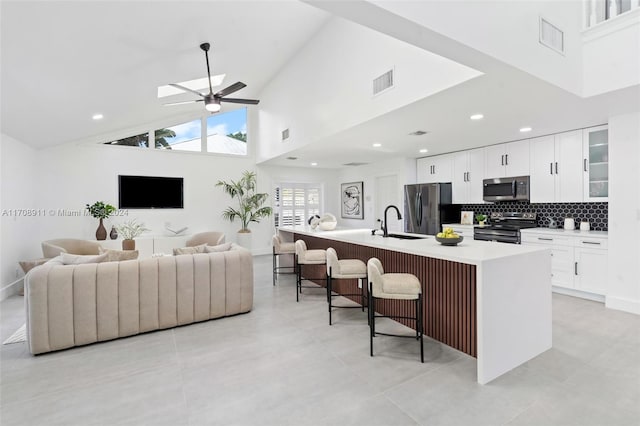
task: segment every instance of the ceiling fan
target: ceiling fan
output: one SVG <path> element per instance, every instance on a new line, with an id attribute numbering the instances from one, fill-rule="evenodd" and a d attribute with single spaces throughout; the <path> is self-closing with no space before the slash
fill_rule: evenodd
<path id="1" fill-rule="evenodd" d="M 215 93 L 213 93 L 211 82 L 211 77 L 208 54 L 210 47 L 210 43 L 203 43 L 199 46 L 205 53 L 207 68 L 209 87 L 209 93 L 205 94 L 199 92 L 178 84 L 170 84 L 168 85 L 182 90 L 193 93 L 201 97 L 202 99 L 164 104 L 165 106 L 176 105 L 199 102 L 204 102 L 205 109 L 213 113 L 220 111 L 221 107 L 220 103 L 223 102 L 247 104 L 255 105 L 259 103 L 259 100 L 235 98 L 227 98 L 225 97 L 247 86 L 241 82 L 237 82 Z"/>

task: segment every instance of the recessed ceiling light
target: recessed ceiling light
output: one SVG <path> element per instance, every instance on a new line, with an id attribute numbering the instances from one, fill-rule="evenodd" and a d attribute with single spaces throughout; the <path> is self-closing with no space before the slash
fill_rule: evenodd
<path id="1" fill-rule="evenodd" d="M 101 114 L 97 113 L 99 114 L 94 114 L 92 117 L 93 120 L 100 120 L 104 118 L 103 114 Z"/>
<path id="2" fill-rule="evenodd" d="M 419 152 L 422 153 L 427 153 L 428 151 L 428 149 L 420 149 Z"/>
<path id="3" fill-rule="evenodd" d="M 533 129 L 530 127 L 523 127 L 519 129 L 519 131 L 524 133 L 525 132 L 529 132 Z"/>
<path id="4" fill-rule="evenodd" d="M 312 161 L 311 166 L 316 166 L 319 164 L 317 162 L 313 162 Z"/>
<path id="5" fill-rule="evenodd" d="M 383 145 L 380 143 L 375 143 L 374 142 L 373 147 L 380 147 Z"/>
<path id="6" fill-rule="evenodd" d="M 470 118 L 472 120 L 479 120 L 483 118 L 485 116 L 482 114 L 473 114 L 475 115 L 471 115 Z"/>
<path id="7" fill-rule="evenodd" d="M 428 131 L 420 130 L 416 130 L 416 131 L 409 133 L 409 135 L 418 136 L 424 135 L 428 133 Z"/>

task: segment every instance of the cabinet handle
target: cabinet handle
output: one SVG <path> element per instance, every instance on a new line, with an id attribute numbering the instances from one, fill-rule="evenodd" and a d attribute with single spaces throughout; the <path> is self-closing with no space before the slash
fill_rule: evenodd
<path id="1" fill-rule="evenodd" d="M 558 162 L 555 162 L 555 174 L 558 174 Z"/>
<path id="2" fill-rule="evenodd" d="M 578 273 L 578 262 L 574 262 L 574 273 L 577 277 Z"/>
<path id="3" fill-rule="evenodd" d="M 470 172 L 467 172 L 467 182 L 470 182 Z"/>
<path id="4" fill-rule="evenodd" d="M 505 165 L 508 165 L 508 154 L 506 154 L 505 157 Z"/>
<path id="5" fill-rule="evenodd" d="M 585 172 L 587 172 L 587 161 L 586 157 L 583 161 L 583 167 Z"/>
<path id="6" fill-rule="evenodd" d="M 506 156 L 502 155 L 501 158 L 501 165 L 505 166 L 503 165 L 505 165 L 504 162 L 504 157 Z"/>
<path id="7" fill-rule="evenodd" d="M 550 174 L 553 175 L 553 163 L 550 163 Z"/>
<path id="8" fill-rule="evenodd" d="M 435 175 L 436 172 L 436 168 L 434 164 L 433 166 L 433 172 Z"/>
<path id="9" fill-rule="evenodd" d="M 538 237 L 538 240 L 549 241 L 553 241 L 553 239 L 552 238 L 548 238 Z"/>
<path id="10" fill-rule="evenodd" d="M 465 171 L 463 174 L 463 181 L 466 182 L 467 182 L 467 176 L 466 178 L 467 173 Z"/>
<path id="11" fill-rule="evenodd" d="M 583 241 L 582 241 L 583 244 L 599 245 L 602 243 L 599 242 Z"/>

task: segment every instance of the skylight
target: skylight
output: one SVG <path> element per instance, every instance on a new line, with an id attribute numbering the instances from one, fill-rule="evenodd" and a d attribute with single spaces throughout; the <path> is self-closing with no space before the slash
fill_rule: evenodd
<path id="1" fill-rule="evenodd" d="M 178 83 L 177 84 L 196 91 L 203 91 L 208 92 L 209 87 L 208 84 L 207 77 L 206 77 Z M 157 97 L 159 98 L 186 93 L 186 92 L 170 85 L 164 85 L 158 87 Z M 221 85 L 226 75 L 224 74 L 211 76 L 211 84 L 213 88 Z"/>

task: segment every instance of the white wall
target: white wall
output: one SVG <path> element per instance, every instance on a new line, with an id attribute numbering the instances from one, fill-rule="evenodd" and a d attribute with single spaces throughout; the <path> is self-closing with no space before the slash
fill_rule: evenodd
<path id="1" fill-rule="evenodd" d="M 486 54 L 576 94 L 582 94 L 582 43 L 580 33 L 582 29 L 583 11 L 582 2 L 577 0 L 539 1 L 490 1 L 482 0 L 438 2 L 422 1 L 393 1 L 384 0 L 372 2 L 386 10 L 460 42 Z M 539 43 L 539 19 L 540 15 L 564 31 L 565 53 L 561 55 Z"/>
<path id="2" fill-rule="evenodd" d="M 220 214 L 233 201 L 215 185 L 218 180 L 238 179 L 244 170 L 255 170 L 254 158 L 242 158 L 167 151 L 103 145 L 77 145 L 73 144 L 39 151 L 37 157 L 40 181 L 39 190 L 39 205 L 48 210 L 83 210 L 86 204 L 101 201 L 117 206 L 118 200 L 118 190 L 117 175 L 124 174 L 159 176 L 178 176 L 184 178 L 184 209 L 128 210 L 127 216 L 109 218 L 104 224 L 109 230 L 112 224 L 135 218 L 151 229 L 147 236 L 164 234 L 165 223 L 170 222 L 173 228 L 189 226 L 188 234 L 209 230 L 219 230 L 226 233 L 228 241 L 235 241 L 235 234 L 240 227 L 237 221 L 232 224 L 222 219 Z M 55 214 L 41 220 L 40 239 L 70 237 L 94 239 L 98 221 L 90 216 L 66 217 Z M 270 245 L 270 218 L 260 223 L 249 227 L 253 231 L 254 249 L 264 249 Z M 269 193 L 269 189 L 258 177 L 259 191 Z"/>
<path id="3" fill-rule="evenodd" d="M 339 18 L 333 18 L 277 75 L 260 94 L 261 102 L 259 108 L 259 130 L 260 150 L 258 154 L 258 162 L 269 159 L 339 132 L 477 76 L 478 72 L 391 37 Z M 373 97 L 372 92 L 372 80 L 394 67 L 394 88 Z M 281 142 L 281 131 L 290 128 L 290 138 L 285 142 Z"/>
<path id="4" fill-rule="evenodd" d="M 584 63 L 584 96 L 591 96 L 640 84 L 640 8 L 622 16 L 618 16 L 612 21 L 605 22 L 585 32 L 583 49 Z"/>
<path id="5" fill-rule="evenodd" d="M 338 174 L 338 181 L 332 193 L 337 207 L 338 225 L 355 228 L 379 228 L 378 218 L 382 219 L 384 211 L 375 211 L 376 189 L 376 177 L 397 175 L 397 198 L 394 203 L 402 213 L 404 206 L 404 185 L 416 183 L 416 159 L 402 158 L 393 158 L 388 160 L 361 166 L 342 168 Z M 340 209 L 341 197 L 340 182 L 363 181 L 364 199 L 364 220 L 350 219 L 340 219 Z M 399 231 L 403 230 L 403 223 L 396 223 L 394 228 Z M 390 230 L 394 229 L 390 219 Z"/>
<path id="6" fill-rule="evenodd" d="M 0 300 L 16 292 L 21 284 L 20 279 L 23 275 L 22 269 L 18 266 L 18 261 L 41 257 L 39 246 L 32 243 L 37 239 L 39 224 L 43 218 L 35 216 L 16 215 L 25 210 L 40 208 L 39 202 L 36 197 L 36 185 L 39 185 L 35 163 L 35 151 L 27 145 L 8 136 L 2 134 L 0 151 L 1 173 L 1 204 L 2 215 L 1 219 L 0 284 Z"/>
<path id="7" fill-rule="evenodd" d="M 606 300 L 607 307 L 623 310 L 640 314 L 640 171 L 638 167 L 640 163 L 640 112 L 609 117 L 609 162 L 612 166 L 609 170 L 609 219 L 608 288 Z"/>

